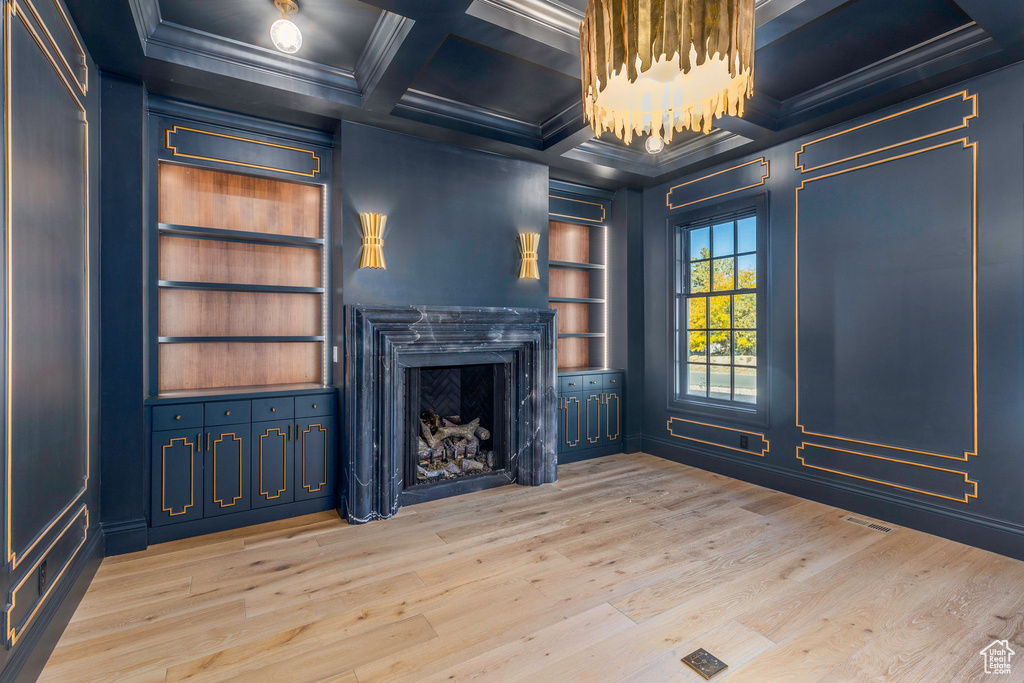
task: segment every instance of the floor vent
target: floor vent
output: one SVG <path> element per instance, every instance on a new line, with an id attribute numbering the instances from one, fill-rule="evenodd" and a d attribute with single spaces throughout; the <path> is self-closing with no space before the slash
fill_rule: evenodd
<path id="1" fill-rule="evenodd" d="M 888 533 L 892 531 L 892 528 L 878 523 L 852 516 L 847 516 L 845 521 L 872 529 L 884 533 Z"/>

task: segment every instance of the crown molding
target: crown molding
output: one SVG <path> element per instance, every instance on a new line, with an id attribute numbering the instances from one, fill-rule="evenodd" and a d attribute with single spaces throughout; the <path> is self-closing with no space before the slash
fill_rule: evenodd
<path id="1" fill-rule="evenodd" d="M 334 134 L 308 128 L 248 115 L 224 111 L 176 99 L 148 94 L 146 98 L 146 111 L 152 114 L 174 118 L 175 120 L 217 126 L 278 139 L 285 143 L 301 142 L 315 146 L 330 148 L 334 145 Z"/>
<path id="2" fill-rule="evenodd" d="M 976 22 L 971 22 L 784 101 L 780 105 L 777 117 L 777 130 L 788 128 L 874 96 L 884 94 L 934 75 L 950 70 L 999 51 L 999 46 Z"/>
<path id="3" fill-rule="evenodd" d="M 355 66 L 354 75 L 360 91 L 364 96 L 374 89 L 415 24 L 413 20 L 391 12 L 383 11 L 368 41 Z"/>
<path id="4" fill-rule="evenodd" d="M 542 149 L 541 126 L 482 108 L 476 107 L 426 92 L 410 89 L 400 99 L 392 114 L 419 121 L 458 130 L 469 133 L 538 150 Z"/>
<path id="5" fill-rule="evenodd" d="M 660 154 L 654 155 L 613 142 L 597 139 L 590 140 L 563 154 L 564 157 L 593 164 L 597 164 L 642 175 L 651 178 L 678 171 L 690 165 L 751 142 L 750 138 L 717 128 L 710 133 L 678 144 L 671 144 Z"/>

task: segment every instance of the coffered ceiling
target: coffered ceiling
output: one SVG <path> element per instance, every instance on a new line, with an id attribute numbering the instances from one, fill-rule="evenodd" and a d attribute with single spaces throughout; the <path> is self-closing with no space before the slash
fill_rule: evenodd
<path id="1" fill-rule="evenodd" d="M 1024 1 L 989 0 L 756 0 L 755 94 L 743 119 L 725 117 L 710 135 L 679 135 L 659 156 L 645 154 L 641 140 L 628 147 L 613 137 L 595 138 L 581 117 L 577 28 L 587 1 L 581 0 L 298 0 L 300 11 L 293 19 L 303 32 L 303 48 L 294 56 L 273 50 L 268 27 L 279 15 L 270 0 L 67 0 L 96 62 L 106 71 L 144 80 L 149 91 L 226 109 L 329 130 L 345 119 L 549 164 L 552 177 L 606 187 L 645 186 L 792 138 L 819 127 L 1024 59 Z"/>

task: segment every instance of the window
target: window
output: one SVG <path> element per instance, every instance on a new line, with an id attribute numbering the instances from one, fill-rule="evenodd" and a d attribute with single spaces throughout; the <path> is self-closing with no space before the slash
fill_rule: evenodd
<path id="1" fill-rule="evenodd" d="M 675 403 L 684 409 L 705 408 L 704 412 L 726 409 L 757 414 L 763 410 L 765 388 L 761 332 L 763 251 L 763 241 L 759 227 L 763 211 L 763 201 L 752 204 L 748 199 L 744 207 L 708 216 L 694 215 L 676 228 L 674 237 L 675 285 L 674 317 L 675 321 Z"/>

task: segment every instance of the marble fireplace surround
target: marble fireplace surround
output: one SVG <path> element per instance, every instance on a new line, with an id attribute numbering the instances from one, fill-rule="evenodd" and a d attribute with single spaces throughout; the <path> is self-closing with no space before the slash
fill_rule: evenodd
<path id="1" fill-rule="evenodd" d="M 344 497 L 342 512 L 351 524 L 392 517 L 401 505 L 407 428 L 405 401 L 407 368 L 423 366 L 426 357 L 435 356 L 437 366 L 446 365 L 460 354 L 471 355 L 475 362 L 505 363 L 510 368 L 510 438 L 509 468 L 516 484 L 536 486 L 557 480 L 556 336 L 554 311 L 544 309 L 384 306 L 346 305 L 342 469 Z"/>

